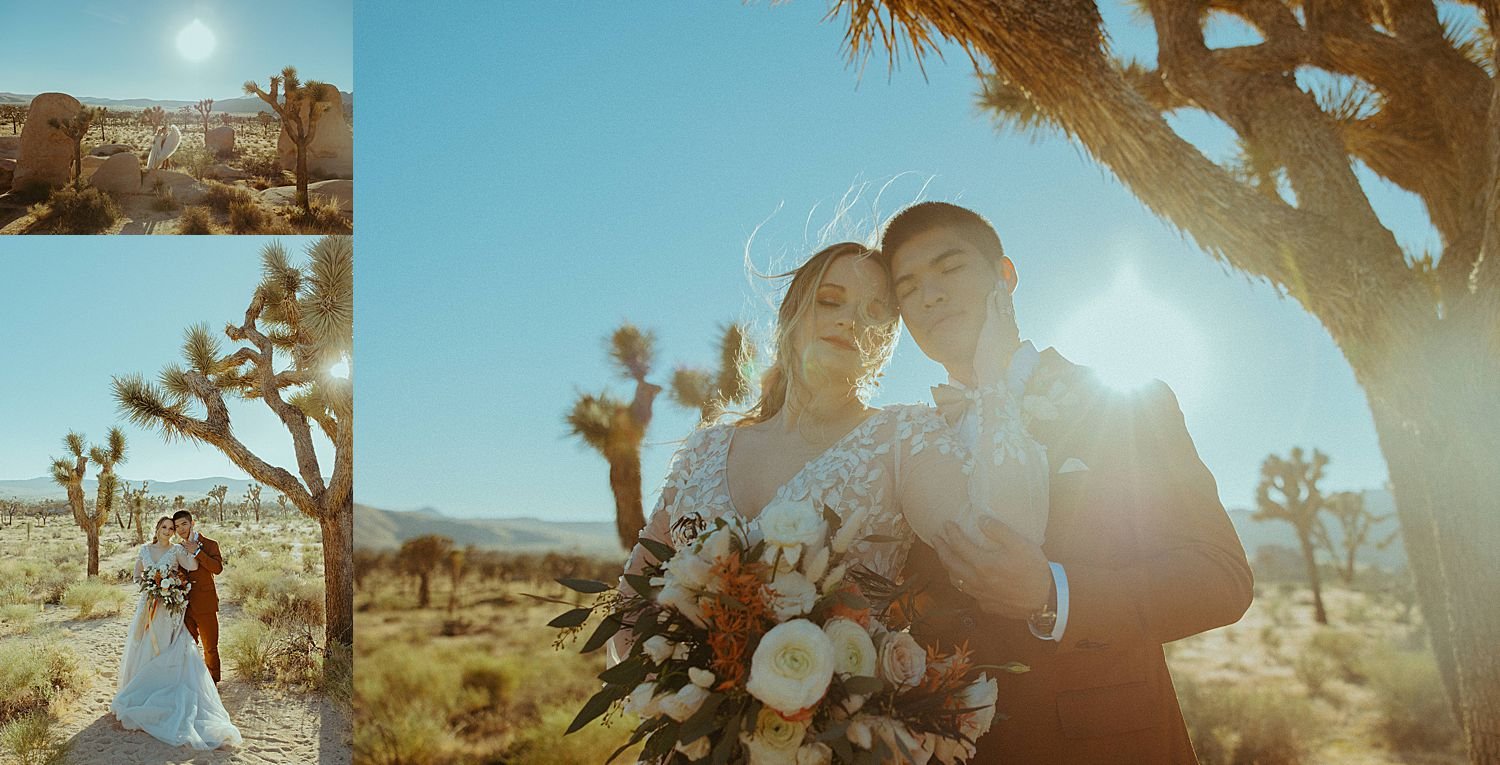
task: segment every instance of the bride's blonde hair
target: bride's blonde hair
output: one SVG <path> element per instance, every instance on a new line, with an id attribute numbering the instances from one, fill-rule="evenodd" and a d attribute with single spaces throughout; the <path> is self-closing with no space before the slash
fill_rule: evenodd
<path id="1" fill-rule="evenodd" d="M 162 522 L 165 521 L 172 523 L 172 518 L 167 516 L 161 516 L 155 523 L 153 527 L 153 543 L 156 541 L 160 528 Z M 169 531 L 168 539 L 170 540 L 170 533 Z"/>
<path id="2" fill-rule="evenodd" d="M 771 365 L 762 376 L 759 399 L 734 424 L 740 426 L 763 422 L 770 419 L 783 409 L 789 396 L 795 391 L 806 391 L 810 384 L 806 375 L 808 348 L 797 348 L 793 338 L 797 327 L 813 309 L 818 287 L 834 261 L 844 256 L 861 260 L 877 257 L 877 252 L 855 242 L 841 242 L 819 250 L 793 271 L 774 275 L 769 278 L 791 278 L 778 310 Z M 898 334 L 898 321 L 894 313 L 886 317 L 877 317 L 868 313 L 868 306 L 860 306 L 861 318 L 869 330 L 855 335 L 855 342 L 861 358 L 862 373 L 854 383 L 857 394 L 864 400 L 874 387 L 881 371 L 891 358 Z"/>

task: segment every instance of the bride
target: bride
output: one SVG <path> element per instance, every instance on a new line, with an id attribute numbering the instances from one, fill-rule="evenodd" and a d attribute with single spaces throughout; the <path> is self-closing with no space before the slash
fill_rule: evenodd
<path id="1" fill-rule="evenodd" d="M 173 746 L 185 745 L 204 750 L 242 743 L 241 733 L 231 722 L 197 646 L 183 624 L 185 610 L 172 611 L 150 595 L 142 594 L 126 640 L 118 676 L 118 692 L 111 704 L 111 711 L 127 730 L 142 730 Z M 135 567 L 135 580 L 139 582 L 158 573 L 181 578 L 183 571 L 195 570 L 199 563 L 179 544 L 170 543 L 175 525 L 165 516 L 156 523 L 153 542 L 140 546 Z"/>
<path id="2" fill-rule="evenodd" d="M 703 427 L 690 436 L 674 457 L 660 499 L 640 536 L 680 549 L 718 516 L 735 515 L 751 521 L 772 501 L 809 499 L 832 509 L 845 525 L 857 525 L 851 558 L 870 571 L 895 582 L 915 536 L 929 542 L 955 521 L 961 529 L 974 529 L 979 515 L 991 515 L 1020 529 L 1045 527 L 1048 476 L 1045 452 L 1016 421 L 1014 402 L 980 400 L 979 444 L 1002 444 L 1027 458 L 972 457 L 935 409 L 921 404 L 870 408 L 866 396 L 896 344 L 897 324 L 888 276 L 865 246 L 843 242 L 817 252 L 794 272 L 778 312 L 773 363 L 762 379 L 762 396 L 739 421 Z M 634 547 L 625 573 L 637 573 L 655 558 L 641 545 Z M 630 637 L 622 632 L 610 646 L 612 658 L 621 659 Z"/>

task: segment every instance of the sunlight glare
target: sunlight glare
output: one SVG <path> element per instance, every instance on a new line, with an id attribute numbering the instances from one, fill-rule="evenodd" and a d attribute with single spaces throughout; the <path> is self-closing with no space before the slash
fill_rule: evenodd
<path id="1" fill-rule="evenodd" d="M 197 18 L 190 23 L 177 34 L 176 43 L 180 54 L 185 58 L 191 61 L 201 60 L 212 54 L 216 46 L 216 38 L 213 32 Z"/>
<path id="2" fill-rule="evenodd" d="M 344 356 L 340 361 L 329 367 L 328 372 L 329 376 L 345 380 L 349 379 L 351 372 L 351 366 L 349 356 Z"/>

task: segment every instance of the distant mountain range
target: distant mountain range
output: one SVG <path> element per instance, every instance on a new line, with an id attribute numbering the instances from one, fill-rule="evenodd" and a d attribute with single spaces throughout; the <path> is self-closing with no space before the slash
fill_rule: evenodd
<path id="1" fill-rule="evenodd" d="M 226 504 L 237 501 L 254 481 L 219 477 L 209 477 L 174 481 L 150 481 L 149 490 L 151 494 L 171 497 L 182 495 L 189 502 L 208 496 L 208 492 L 216 485 L 227 485 Z M 13 499 L 29 501 L 46 500 L 66 502 L 66 491 L 48 476 L 22 480 L 0 480 L 0 499 Z M 87 478 L 84 482 L 85 495 L 92 501 L 97 491 L 97 480 Z M 274 505 L 276 492 L 268 488 L 262 492 L 262 502 Z M 120 479 L 138 485 L 142 479 L 121 474 Z"/>
<path id="2" fill-rule="evenodd" d="M 85 105 L 106 107 L 112 110 L 125 111 L 138 111 L 158 105 L 168 112 L 172 112 L 184 106 L 192 107 L 197 101 L 158 100 L 141 98 L 135 99 L 114 99 L 74 96 Z M 256 96 L 239 96 L 237 97 L 214 101 L 213 112 L 241 115 L 245 115 L 272 111 L 268 105 Z M 29 95 L 0 92 L 0 104 L 12 104 L 29 105 L 36 94 Z M 353 103 L 353 93 L 340 91 L 344 104 L 350 107 Z"/>
<path id="3" fill-rule="evenodd" d="M 414 511 L 388 511 L 362 505 L 355 505 L 355 546 L 369 549 L 394 549 L 407 539 L 427 534 L 437 534 L 451 538 L 460 546 L 472 544 L 478 548 L 520 552 L 571 551 L 613 557 L 623 557 L 613 522 L 558 522 L 535 519 L 464 519 L 448 517 L 431 508 Z M 1254 520 L 1252 509 L 1229 509 L 1228 514 L 1252 562 L 1259 548 L 1276 546 L 1298 550 L 1298 539 L 1288 523 Z M 1375 527 L 1369 538 L 1372 542 L 1382 540 L 1398 527 L 1394 512 L 1394 500 L 1388 491 L 1364 491 L 1367 507 L 1376 514 L 1389 516 Z M 1405 568 L 1406 559 L 1399 541 L 1383 550 L 1376 549 L 1373 543 L 1362 549 L 1358 559 L 1363 563 L 1389 569 Z M 1328 529 L 1336 542 L 1341 538 L 1335 524 Z"/>
<path id="4" fill-rule="evenodd" d="M 555 522 L 529 518 L 509 519 L 480 519 L 452 518 L 430 508 L 414 511 L 390 511 L 355 504 L 355 547 L 363 549 L 396 549 L 406 540 L 429 533 L 448 537 L 460 546 L 472 545 L 477 548 L 517 553 L 568 552 L 624 559 L 625 551 L 620 547 L 614 522 Z"/>

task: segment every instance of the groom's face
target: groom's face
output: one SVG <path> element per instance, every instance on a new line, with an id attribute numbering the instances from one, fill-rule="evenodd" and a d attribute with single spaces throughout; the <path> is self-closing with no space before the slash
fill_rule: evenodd
<path id="1" fill-rule="evenodd" d="M 901 316 L 916 343 L 927 356 L 949 368 L 966 365 L 972 361 L 976 344 L 986 316 L 986 300 L 998 282 L 998 273 L 991 259 L 979 251 L 975 244 L 950 228 L 934 228 L 910 238 L 891 254 L 890 264 L 894 288 Z"/>
<path id="2" fill-rule="evenodd" d="M 175 529 L 180 538 L 185 540 L 189 539 L 193 529 L 193 521 L 187 518 L 184 518 L 175 520 Z"/>

